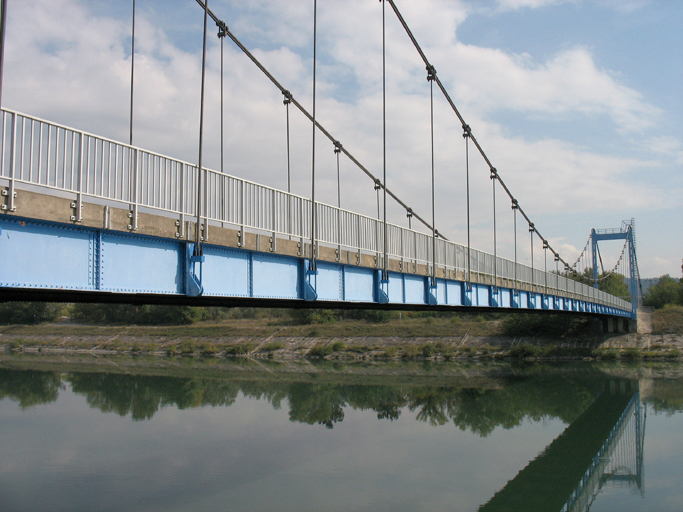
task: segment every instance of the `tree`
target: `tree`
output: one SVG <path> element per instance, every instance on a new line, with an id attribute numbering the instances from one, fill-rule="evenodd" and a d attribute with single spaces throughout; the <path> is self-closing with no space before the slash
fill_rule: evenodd
<path id="1" fill-rule="evenodd" d="M 678 281 L 667 274 L 660 277 L 659 281 L 646 292 L 643 301 L 644 305 L 654 307 L 658 309 L 663 307 L 668 304 L 676 304 L 683 305 L 683 284 L 679 279 Z"/>

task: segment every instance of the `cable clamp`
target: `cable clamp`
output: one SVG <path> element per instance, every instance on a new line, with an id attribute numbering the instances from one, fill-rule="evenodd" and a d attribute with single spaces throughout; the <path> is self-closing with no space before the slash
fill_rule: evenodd
<path id="1" fill-rule="evenodd" d="M 406 215 L 409 219 L 410 218 L 413 216 L 413 212 L 412 208 L 408 207 L 406 211 Z"/>
<path id="2" fill-rule="evenodd" d="M 334 152 L 335 154 L 339 154 L 341 151 L 343 146 L 342 145 L 339 141 L 334 141 L 334 147 L 335 145 Z"/>
<path id="3" fill-rule="evenodd" d="M 217 26 L 219 30 L 217 35 L 219 38 L 223 38 L 227 35 L 228 29 L 227 25 L 222 20 L 218 20 L 217 22 L 216 20 L 216 26 Z"/>
<path id="4" fill-rule="evenodd" d="M 548 249 L 549 245 L 547 241 L 548 240 L 543 240 L 543 249 Z"/>
<path id="5" fill-rule="evenodd" d="M 288 105 L 292 100 L 292 95 L 290 91 L 288 90 L 283 90 L 282 93 L 284 97 L 283 103 L 284 105 Z"/>
<path id="6" fill-rule="evenodd" d="M 465 124 L 464 123 L 462 127 L 463 129 L 463 137 L 466 138 L 470 137 L 471 135 L 471 128 L 469 125 Z"/>
<path id="7" fill-rule="evenodd" d="M 534 232 L 535 230 L 534 223 L 529 223 L 529 232 Z"/>
<path id="8" fill-rule="evenodd" d="M 494 180 L 498 178 L 498 172 L 496 168 L 492 167 L 490 170 L 490 179 Z"/>
<path id="9" fill-rule="evenodd" d="M 429 64 L 427 66 L 426 64 L 427 76 L 427 81 L 432 81 L 436 79 L 436 70 L 433 65 Z"/>
<path id="10" fill-rule="evenodd" d="M 379 179 L 375 179 L 374 188 L 374 190 L 378 190 L 381 189 L 381 183 Z"/>
<path id="11" fill-rule="evenodd" d="M 519 208 L 518 202 L 517 200 L 513 198 L 512 200 L 512 204 L 511 208 L 514 210 L 520 209 Z"/>

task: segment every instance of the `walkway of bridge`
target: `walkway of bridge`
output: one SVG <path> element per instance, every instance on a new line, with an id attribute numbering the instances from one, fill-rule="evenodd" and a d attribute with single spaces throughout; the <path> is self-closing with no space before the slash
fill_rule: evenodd
<path id="1" fill-rule="evenodd" d="M 632 304 L 556 273 L 540 270 L 420 232 L 392 224 L 386 224 L 388 280 L 381 275 L 385 231 L 381 220 L 316 202 L 315 258 L 319 262 L 315 271 L 310 271 L 312 200 L 208 169 L 202 169 L 206 216 L 199 220 L 204 256 L 193 256 L 197 219 L 196 196 L 199 174 L 196 165 L 3 108 L 2 115 L 0 183 L 4 201 L 0 218 L 0 285 L 4 299 L 29 290 L 76 291 L 144 295 L 147 302 L 155 294 L 234 298 L 270 299 L 299 302 L 305 300 L 332 305 L 374 304 L 461 307 L 475 306 L 583 312 L 629 318 Z M 127 297 L 100 297 L 96 300 L 132 300 Z"/>

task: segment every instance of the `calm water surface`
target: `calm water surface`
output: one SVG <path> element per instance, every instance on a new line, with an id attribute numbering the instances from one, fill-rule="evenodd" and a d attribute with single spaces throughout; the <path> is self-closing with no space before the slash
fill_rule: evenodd
<path id="1" fill-rule="evenodd" d="M 678 368 L 660 368 L 663 379 L 637 369 L 587 366 L 466 368 L 443 375 L 437 370 L 393 367 L 389 376 L 376 367 L 350 375 L 340 371 L 290 372 L 259 364 L 263 371 L 208 373 L 206 369 L 184 369 L 181 376 L 165 376 L 163 370 L 123 373 L 112 362 L 112 373 L 53 366 L 53 371 L 30 369 L 30 363 L 13 364 L 6 359 L 0 362 L 0 511 L 550 511 L 683 511 L 683 381 L 671 377 Z"/>

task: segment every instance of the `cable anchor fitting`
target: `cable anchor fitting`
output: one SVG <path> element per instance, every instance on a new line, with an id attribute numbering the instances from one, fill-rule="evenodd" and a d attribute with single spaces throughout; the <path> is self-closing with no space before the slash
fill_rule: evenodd
<path id="1" fill-rule="evenodd" d="M 217 26 L 219 30 L 217 36 L 218 38 L 222 38 L 226 36 L 228 31 L 228 28 L 224 21 L 220 20 L 216 21 L 216 26 Z"/>

